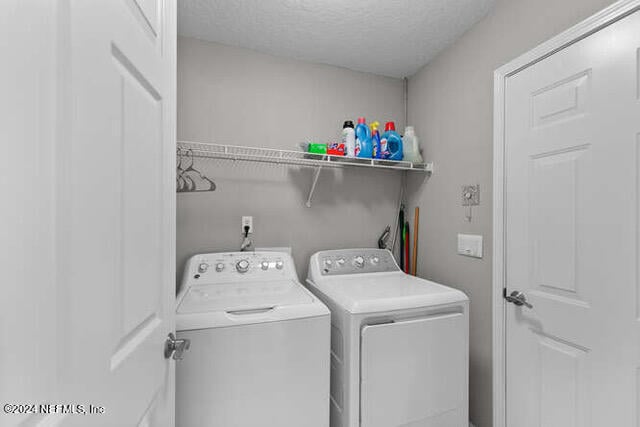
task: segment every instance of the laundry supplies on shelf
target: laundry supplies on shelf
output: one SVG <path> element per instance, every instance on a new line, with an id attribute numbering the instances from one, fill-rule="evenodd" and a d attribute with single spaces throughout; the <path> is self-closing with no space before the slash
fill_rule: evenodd
<path id="1" fill-rule="evenodd" d="M 382 158 L 381 149 L 381 141 L 379 132 L 378 128 L 380 124 L 378 121 L 375 121 L 370 124 L 372 143 L 372 158 L 378 159 Z"/>
<path id="2" fill-rule="evenodd" d="M 422 163 L 423 161 L 420 151 L 419 146 L 419 141 L 415 133 L 413 126 L 407 126 L 404 133 L 403 140 L 403 160 L 408 161 L 414 163 Z"/>
<path id="3" fill-rule="evenodd" d="M 355 157 L 355 131 L 353 122 L 350 120 L 344 122 L 343 126 L 342 137 L 342 142 L 345 148 L 345 155 L 352 157 Z"/>
<path id="4" fill-rule="evenodd" d="M 385 131 L 381 138 L 381 145 L 387 149 L 389 153 L 385 158 L 392 160 L 399 161 L 403 159 L 403 144 L 402 139 L 399 134 L 395 130 L 395 123 L 392 121 L 386 123 L 385 127 Z"/>
<path id="5" fill-rule="evenodd" d="M 327 143 L 327 154 L 337 156 L 344 156 L 345 154 L 345 143 L 332 142 L 331 143 Z"/>
<path id="6" fill-rule="evenodd" d="M 309 153 L 327 155 L 335 157 L 340 156 L 354 157 L 360 159 L 373 159 L 399 161 L 403 160 L 403 139 L 395 130 L 395 123 L 391 121 L 386 122 L 384 133 L 381 137 L 379 129 L 380 122 L 374 121 L 368 125 L 364 117 L 359 117 L 355 129 L 352 120 L 344 120 L 341 135 L 341 142 L 314 143 L 310 142 L 301 145 L 303 150 Z M 407 150 L 411 153 L 412 158 L 421 158 L 413 128 L 407 127 L 410 134 Z"/>
<path id="7" fill-rule="evenodd" d="M 322 154 L 327 154 L 327 144 L 319 143 L 309 143 L 308 146 L 308 151 L 309 153 Z"/>
<path id="8" fill-rule="evenodd" d="M 373 151 L 372 147 L 371 138 L 371 133 L 369 128 L 366 124 L 366 121 L 364 117 L 358 118 L 358 123 L 355 129 L 355 134 L 356 138 L 355 145 L 355 156 L 363 158 L 372 158 Z"/>

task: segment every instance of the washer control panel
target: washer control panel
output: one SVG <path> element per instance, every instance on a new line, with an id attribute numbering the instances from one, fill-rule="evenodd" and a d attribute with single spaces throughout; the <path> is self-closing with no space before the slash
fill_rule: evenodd
<path id="1" fill-rule="evenodd" d="M 230 252 L 228 253 L 215 253 L 195 255 L 188 261 L 185 272 L 185 280 L 192 283 L 233 281 L 250 279 L 259 281 L 286 278 L 298 279 L 292 259 L 288 253 L 280 252 Z"/>
<path id="2" fill-rule="evenodd" d="M 319 252 L 317 255 L 318 268 L 322 275 L 340 275 L 396 271 L 400 270 L 395 261 L 390 251 L 382 249 L 349 249 L 347 250 L 332 250 Z"/>

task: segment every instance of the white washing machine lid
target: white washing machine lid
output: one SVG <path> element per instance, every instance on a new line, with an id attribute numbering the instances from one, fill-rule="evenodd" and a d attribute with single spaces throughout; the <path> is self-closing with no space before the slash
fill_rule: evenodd
<path id="1" fill-rule="evenodd" d="M 190 286 L 177 307 L 177 314 L 221 311 L 230 312 L 256 310 L 278 306 L 313 303 L 313 300 L 300 284 L 292 280 L 279 280 L 273 281 L 224 283 Z"/>
<path id="2" fill-rule="evenodd" d="M 179 295 L 176 313 L 176 330 L 187 330 L 223 327 L 287 320 L 298 318 L 311 317 L 330 314 L 328 309 L 297 281 L 291 280 L 277 280 L 273 281 L 237 282 L 206 284 L 191 286 Z"/>
<path id="3" fill-rule="evenodd" d="M 316 283 L 310 282 L 312 286 L 331 299 L 339 306 L 351 313 L 364 313 L 383 312 L 466 302 L 468 298 L 464 293 L 458 290 L 423 279 L 400 272 L 387 272 L 383 273 L 367 273 L 355 275 L 324 277 Z"/>

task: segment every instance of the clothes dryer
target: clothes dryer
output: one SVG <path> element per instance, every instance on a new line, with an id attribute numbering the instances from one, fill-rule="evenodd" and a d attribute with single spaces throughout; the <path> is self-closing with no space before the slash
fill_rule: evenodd
<path id="1" fill-rule="evenodd" d="M 331 310 L 331 427 L 460 427 L 468 425 L 468 359 L 469 299 L 461 291 L 403 273 L 389 251 L 376 249 L 349 249 L 318 252 L 311 257 L 307 285 Z"/>

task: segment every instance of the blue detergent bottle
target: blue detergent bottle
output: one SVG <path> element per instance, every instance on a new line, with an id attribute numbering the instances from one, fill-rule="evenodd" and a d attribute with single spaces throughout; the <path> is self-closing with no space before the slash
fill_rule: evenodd
<path id="1" fill-rule="evenodd" d="M 399 134 L 395 130 L 395 122 L 387 122 L 385 125 L 385 132 L 381 138 L 381 144 L 383 148 L 383 154 L 387 159 L 392 160 L 399 161 L 403 159 L 403 146 L 402 139 Z"/>
<path id="2" fill-rule="evenodd" d="M 372 158 L 378 159 L 382 158 L 381 141 L 380 134 L 378 130 L 380 123 L 377 121 L 375 121 L 370 124 L 371 133 L 372 149 Z"/>
<path id="3" fill-rule="evenodd" d="M 358 118 L 358 123 L 355 129 L 356 142 L 355 143 L 355 156 L 363 158 L 372 158 L 373 152 L 370 129 L 366 124 L 366 121 L 364 117 Z"/>

